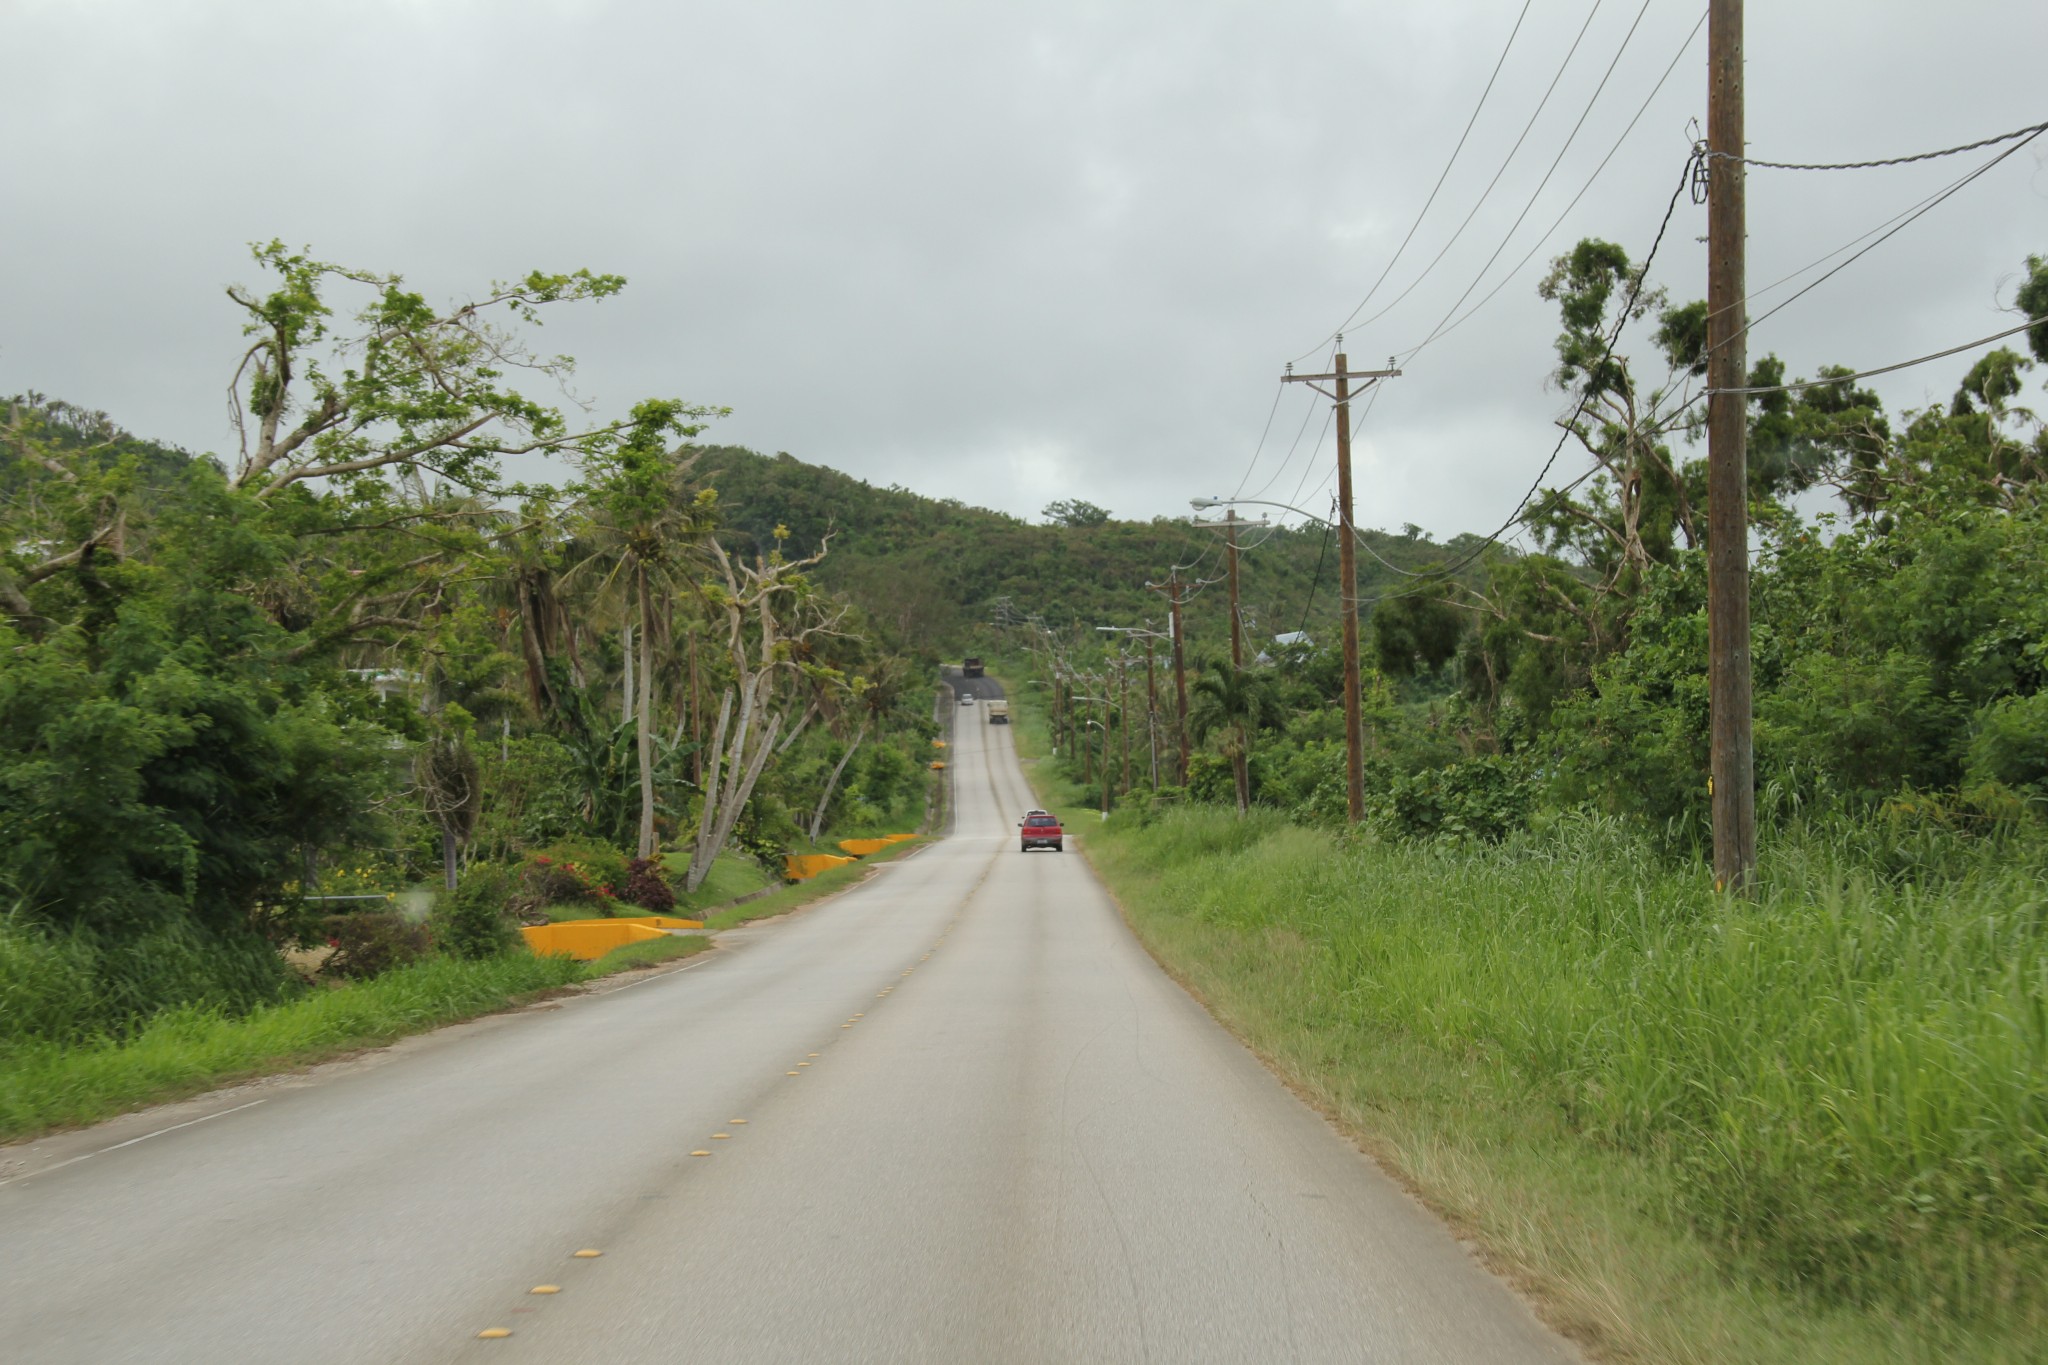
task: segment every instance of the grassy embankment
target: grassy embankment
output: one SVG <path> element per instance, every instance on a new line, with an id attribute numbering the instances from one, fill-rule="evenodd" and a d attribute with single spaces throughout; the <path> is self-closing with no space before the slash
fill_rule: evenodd
<path id="1" fill-rule="evenodd" d="M 1698 873 L 1662 865 L 1615 827 L 1583 822 L 1497 848 L 1386 845 L 1210 808 L 1144 818 L 1134 812 L 1080 824 L 1081 845 L 1115 891 L 1140 939 L 1237 1033 L 1534 1294 L 1548 1316 L 1608 1359 L 1678 1361 L 2040 1360 L 2048 1331 L 2048 901 L 2028 874 L 1988 863 L 1933 895 L 1875 882 L 1821 836 L 1767 852 L 1762 894 L 1748 905 L 1715 898 Z M 1051 809 L 1093 804 L 1043 764 L 1032 778 Z M 1044 722 L 1024 706 L 1019 750 L 1045 753 Z"/>
<path id="2" fill-rule="evenodd" d="M 363 982 L 333 985 L 243 1012 L 190 1006 L 162 1011 L 121 1038 L 58 1042 L 20 1036 L 29 1030 L 0 1032 L 0 1142 L 50 1129 L 94 1122 L 128 1110 L 321 1060 L 524 1003 L 540 994 L 612 973 L 672 961 L 710 948 L 705 937 L 682 935 L 622 947 L 589 964 L 516 952 L 473 964 L 437 956 Z M 705 925 L 714 931 L 793 910 L 850 886 L 873 864 L 905 855 L 923 842 L 905 841 L 864 860 L 709 915 Z M 755 860 L 733 853 L 722 856 L 695 895 L 679 901 L 678 914 L 700 913 L 772 884 Z M 922 805 L 878 817 L 889 828 L 915 829 Z M 587 907 L 564 907 L 556 918 L 584 918 L 591 913 Z M 860 829 L 828 837 L 861 837 Z"/>
<path id="3" fill-rule="evenodd" d="M 236 1015 L 191 1006 L 162 1013 L 124 1039 L 69 1045 L 51 1042 L 24 1042 L 0 1049 L 0 1140 L 16 1139 L 49 1129 L 90 1123 L 152 1103 L 174 1099 L 247 1078 L 308 1064 L 521 1004 L 550 991 L 621 971 L 687 957 L 710 946 L 702 937 L 676 937 L 624 947 L 590 963 L 516 952 L 474 963 L 437 955 L 366 981 L 312 990 L 291 1000 Z"/>

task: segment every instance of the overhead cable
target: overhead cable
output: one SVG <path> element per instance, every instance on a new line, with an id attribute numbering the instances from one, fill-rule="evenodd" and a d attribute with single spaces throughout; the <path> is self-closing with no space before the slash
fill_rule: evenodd
<path id="1" fill-rule="evenodd" d="M 1293 463 L 1316 407 L 1312 396 L 1304 395 L 1308 400 L 1301 423 L 1285 457 L 1255 494 L 1253 498 L 1264 498 L 1266 494 L 1284 475 Z"/>
<path id="2" fill-rule="evenodd" d="M 1439 251 L 1408 286 L 1388 304 L 1354 326 L 1365 327 L 1383 318 L 1410 295 L 1441 261 L 1470 225 L 1493 191 L 1526 140 L 1573 59 L 1601 6 L 1602 0 L 1595 0 L 1571 47 L 1518 138 L 1465 218 Z"/>
<path id="3" fill-rule="evenodd" d="M 1520 521 L 1524 512 L 1541 487 L 1586 410 L 1592 395 L 1590 384 L 1581 394 L 1571 414 L 1561 424 L 1562 430 L 1557 443 L 1532 485 L 1503 524 L 1464 555 L 1447 565 L 1435 567 L 1430 576 L 1441 576 L 1455 573 L 1478 558 L 1485 550 Z M 1677 187 L 1671 197 L 1661 224 L 1640 269 L 1632 274 L 1628 295 L 1616 315 L 1613 328 L 1605 342 L 1601 359 L 1588 369 L 1594 372 L 1610 358 L 1640 294 L 1680 199 L 1691 183 L 1693 160 L 1689 157 Z M 1574 487 L 1595 471 L 1590 470 L 1570 487 Z"/>
<path id="4" fill-rule="evenodd" d="M 1441 335 L 1452 318 L 1480 284 L 1525 220 L 1585 124 L 1653 1 L 1645 1 L 1560 150 L 1500 243 L 1430 335 L 1408 355 L 1417 353 Z"/>
<path id="5" fill-rule="evenodd" d="M 2026 322 L 1982 338 L 1908 360 L 1854 373 L 1768 386 L 1748 386 L 1703 390 L 1701 397 L 1716 394 L 1735 395 L 1756 395 L 1797 391 L 1848 383 L 1901 370 L 1951 356 L 2033 329 L 2045 320 L 2041 317 L 2035 317 Z"/>
<path id="6" fill-rule="evenodd" d="M 1706 21 L 1706 12 L 1702 10 L 1701 16 L 1623 130 L 1573 198 L 1536 240 L 1530 248 L 1487 294 L 1454 321 L 1440 327 L 1421 343 L 1398 356 L 1404 363 L 1412 359 L 1428 346 L 1460 327 L 1495 298 L 1550 239 L 1588 192 L 1619 151 L 1692 45 Z"/>
<path id="7" fill-rule="evenodd" d="M 1237 489 L 1237 493 L 1241 494 L 1244 486 L 1248 481 L 1257 465 L 1273 423 L 1280 401 L 1284 384 L 1276 384 L 1274 399 L 1260 437 L 1250 461 Z"/>
<path id="8" fill-rule="evenodd" d="M 1315 572 L 1312 578 L 1311 589 L 1305 602 L 1300 624 L 1297 628 L 1297 634 L 1304 632 L 1319 585 L 1329 545 L 1331 525 L 1326 522 Z"/>
<path id="9" fill-rule="evenodd" d="M 1451 155 L 1425 202 L 1408 231 L 1380 275 L 1374 282 L 1358 305 L 1350 312 L 1336 330 L 1302 355 L 1295 358 L 1296 363 L 1319 350 L 1325 344 L 1341 336 L 1355 318 L 1372 300 L 1408 247 L 1436 199 L 1458 159 L 1494 86 L 1530 8 L 1534 0 L 1525 0 L 1521 10 L 1493 70 Z M 1439 252 L 1437 260 L 1441 260 L 1443 252 Z M 1496 183 L 1499 177 L 1498 171 L 1495 177 Z M 1423 275 L 1429 273 L 1427 267 Z M 1410 291 L 1415 286 L 1411 282 Z M 1415 283 L 1421 282 L 1419 276 Z M 1525 127 L 1524 136 L 1528 133 Z"/>
<path id="10" fill-rule="evenodd" d="M 1951 156 L 2048 131 L 2047 121 L 1965 144 L 1936 151 L 1876 160 L 1845 163 L 1793 163 L 1766 161 L 1725 151 L 1706 152 L 1707 158 L 1739 162 L 1747 166 L 1772 169 L 1804 171 L 1837 171 L 1879 168 L 1910 164 Z"/>
<path id="11" fill-rule="evenodd" d="M 2048 124 L 2029 133 L 2020 141 L 1985 162 L 1918 206 L 1874 240 L 1758 317 L 1746 320 L 1743 326 L 1720 345 L 1730 344 L 1866 255 L 1943 202 L 2048 131 Z"/>

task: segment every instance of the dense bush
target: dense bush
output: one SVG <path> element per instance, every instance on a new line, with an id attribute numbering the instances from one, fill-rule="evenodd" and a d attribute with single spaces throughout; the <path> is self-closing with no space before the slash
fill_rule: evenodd
<path id="1" fill-rule="evenodd" d="M 322 975 L 351 980 L 368 979 L 418 960 L 428 953 L 431 943 L 427 927 L 396 911 L 361 911 L 323 917 L 320 928 L 331 952 L 321 967 Z"/>
<path id="2" fill-rule="evenodd" d="M 663 877 L 660 861 L 653 859 L 633 859 L 629 863 L 622 899 L 637 907 L 656 914 L 665 914 L 674 908 L 676 901 L 674 891 Z"/>
<path id="3" fill-rule="evenodd" d="M 1517 761 L 1489 755 L 1434 769 L 1394 774 L 1369 802 L 1369 812 L 1377 829 L 1397 839 L 1419 840 L 1437 837 L 1470 838 L 1494 843 L 1527 826 L 1535 802 L 1536 786 Z"/>
<path id="4" fill-rule="evenodd" d="M 513 871 L 496 864 L 478 864 L 464 871 L 455 890 L 438 896 L 432 922 L 432 941 L 442 951 L 463 959 L 480 960 L 505 951 L 520 942 L 510 914 L 516 883 Z"/>

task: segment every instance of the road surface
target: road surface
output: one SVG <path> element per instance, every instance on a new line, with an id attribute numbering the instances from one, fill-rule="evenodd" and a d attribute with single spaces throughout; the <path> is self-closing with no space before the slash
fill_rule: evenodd
<path id="1" fill-rule="evenodd" d="M 1018 853 L 1013 825 L 1030 801 L 1006 727 L 985 725 L 978 702 L 955 717 L 956 833 L 809 912 L 733 934 L 723 950 L 628 987 L 466 1025 L 364 1060 L 0 1152 L 0 1349 L 6 1362 L 968 1362 L 1216 1361 L 1555 1362 L 1575 1357 L 1447 1234 L 1208 1018 L 1137 946 L 1077 853 Z"/>

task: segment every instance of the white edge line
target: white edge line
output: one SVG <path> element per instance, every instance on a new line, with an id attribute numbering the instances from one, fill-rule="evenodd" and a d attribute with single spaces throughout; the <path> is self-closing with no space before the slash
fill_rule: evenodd
<path id="1" fill-rule="evenodd" d="M 54 1171 L 99 1155 L 140 1143 L 162 1135 L 254 1107 L 267 1102 L 267 1098 L 252 1101 L 151 1132 L 20 1175 L 0 1181 L 0 1187 Z"/>
<path id="2" fill-rule="evenodd" d="M 602 992 L 593 992 L 588 998 L 598 998 L 625 989 L 629 989 L 706 965 L 712 960 L 716 949 L 703 953 L 703 960 L 674 968 L 669 971 L 656 973 L 635 981 L 612 987 Z"/>

